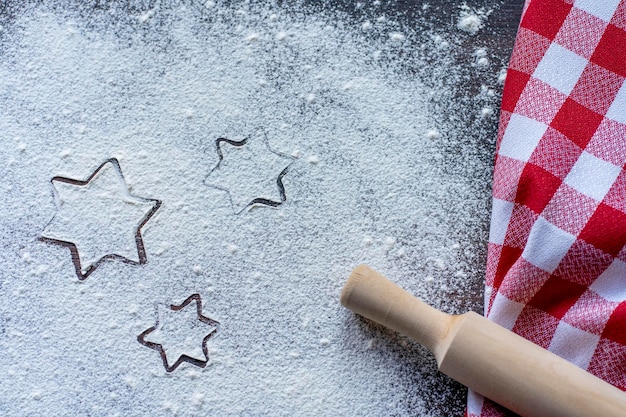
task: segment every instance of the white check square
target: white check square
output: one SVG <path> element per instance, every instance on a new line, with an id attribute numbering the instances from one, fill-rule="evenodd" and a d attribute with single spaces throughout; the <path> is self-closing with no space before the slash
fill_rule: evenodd
<path id="1" fill-rule="evenodd" d="M 507 126 L 500 145 L 499 154 L 514 159 L 522 161 L 528 161 L 532 153 L 547 130 L 548 126 L 542 123 L 524 116 L 513 114 Z"/>
<path id="2" fill-rule="evenodd" d="M 489 242 L 494 244 L 503 245 L 508 226 L 512 213 L 514 207 L 514 203 L 494 198 L 492 204 L 492 211 L 489 238 Z"/>
<path id="3" fill-rule="evenodd" d="M 530 263 L 547 272 L 552 273 L 556 268 L 574 242 L 577 237 L 560 229 L 540 216 L 531 228 L 526 246 L 521 256 Z"/>
<path id="4" fill-rule="evenodd" d="M 498 292 L 495 298 L 489 314 L 489 319 L 497 324 L 510 330 L 513 328 L 518 317 L 525 305 L 511 300 L 504 296 L 502 293 Z"/>
<path id="5" fill-rule="evenodd" d="M 626 82 L 625 80 L 610 106 L 606 114 L 606 118 L 619 122 L 626 125 L 626 111 L 623 109 L 626 109 Z"/>
<path id="6" fill-rule="evenodd" d="M 621 168 L 594 156 L 584 150 L 564 180 L 565 183 L 579 192 L 598 201 L 602 201 L 621 171 Z"/>
<path id="7" fill-rule="evenodd" d="M 607 22 L 610 21 L 616 9 L 619 4 L 620 0 L 575 0 L 574 5 L 577 8 L 595 16 Z"/>
<path id="8" fill-rule="evenodd" d="M 597 345 L 600 339 L 598 335 L 586 332 L 561 321 L 558 326 L 552 339 L 548 350 L 558 355 L 583 369 L 587 368 Z"/>
<path id="9" fill-rule="evenodd" d="M 584 58 L 553 42 L 544 55 L 532 76 L 546 83 L 564 94 L 569 95 L 588 63 L 587 59 Z"/>
<path id="10" fill-rule="evenodd" d="M 616 258 L 611 264 L 592 284 L 589 288 L 608 301 L 613 302 L 621 302 L 626 301 L 626 263 Z"/>

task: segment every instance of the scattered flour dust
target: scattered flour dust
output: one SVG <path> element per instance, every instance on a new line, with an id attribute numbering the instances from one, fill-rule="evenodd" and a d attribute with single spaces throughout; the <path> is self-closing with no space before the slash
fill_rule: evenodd
<path id="1" fill-rule="evenodd" d="M 0 33 L 0 168 L 3 203 L 0 209 L 0 351 L 0 409 L 3 416 L 43 415 L 66 416 L 302 416 L 461 415 L 465 391 L 437 374 L 432 356 L 405 338 L 362 320 L 340 307 L 337 296 L 352 267 L 366 262 L 434 305 L 452 312 L 465 308 L 449 296 L 481 287 L 480 251 L 486 227 L 490 154 L 483 159 L 467 157 L 466 150 L 481 151 L 457 130 L 460 122 L 490 114 L 492 95 L 473 103 L 454 101 L 464 78 L 452 52 L 457 44 L 450 34 L 432 27 L 424 16 L 403 24 L 382 13 L 380 4 L 358 4 L 354 15 L 245 2 L 157 2 L 160 6 L 142 10 L 117 1 L 91 10 L 65 2 L 31 2 L 8 12 Z M 187 362 L 166 373 L 158 351 L 138 343 L 137 336 L 155 324 L 155 311 L 184 302 L 192 293 L 202 296 L 202 314 L 220 323 L 220 329 L 205 343 L 210 362 L 204 369 Z M 111 158 L 120 164 L 110 181 L 86 187 L 64 184 L 62 194 L 55 195 L 53 176 L 84 181 Z M 45 234 L 77 244 L 79 259 L 92 266 L 102 254 L 118 254 L 99 263 L 86 279 L 79 280 L 69 248 L 43 240 Z M 202 356 L 202 328 L 177 333 L 176 355 Z M 473 34 L 484 25 L 486 15 L 463 9 L 458 27 Z M 219 151 L 218 138 L 247 143 L 245 149 Z M 229 174 L 209 176 L 222 155 Z M 155 200 L 163 202 L 145 224 L 140 223 Z M 136 232 L 141 235 L 145 263 L 134 247 Z M 167 314 L 194 321 L 196 310 Z M 246 207 L 247 199 L 270 198 L 275 207 L 260 202 Z M 283 169 L 284 203 L 276 181 Z M 257 142 L 260 129 L 266 143 Z"/>
<path id="2" fill-rule="evenodd" d="M 484 26 L 485 22 L 489 16 L 492 12 L 491 10 L 477 9 L 473 9 L 466 5 L 463 5 L 458 19 L 457 26 L 460 30 L 464 31 L 471 34 L 476 34 Z"/>

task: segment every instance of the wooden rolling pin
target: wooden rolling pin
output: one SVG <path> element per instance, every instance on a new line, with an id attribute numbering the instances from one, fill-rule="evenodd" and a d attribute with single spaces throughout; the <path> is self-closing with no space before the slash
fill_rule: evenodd
<path id="1" fill-rule="evenodd" d="M 402 289 L 368 266 L 362 265 L 354 269 L 341 293 L 341 303 L 352 311 L 409 336 L 432 351 L 437 361 L 440 371 L 486 397 L 525 417 L 626 417 L 626 393 L 539 346 L 473 312 L 452 316 L 431 307 Z"/>

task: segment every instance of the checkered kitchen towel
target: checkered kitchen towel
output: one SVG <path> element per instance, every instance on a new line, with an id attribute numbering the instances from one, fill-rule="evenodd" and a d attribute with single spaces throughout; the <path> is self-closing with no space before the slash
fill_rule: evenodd
<path id="1" fill-rule="evenodd" d="M 486 282 L 486 314 L 488 318 L 581 367 L 621 389 L 626 389 L 626 0 L 527 0 L 524 9 L 504 88 L 493 188 L 493 203 Z M 470 391 L 467 416 L 507 416 L 506 411 Z"/>

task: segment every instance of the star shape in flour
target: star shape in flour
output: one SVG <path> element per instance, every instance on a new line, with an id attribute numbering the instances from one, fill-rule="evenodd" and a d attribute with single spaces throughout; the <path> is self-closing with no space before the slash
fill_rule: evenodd
<path id="1" fill-rule="evenodd" d="M 66 246 L 70 249 L 77 276 L 81 280 L 86 279 L 104 259 L 116 258 L 132 264 L 144 264 L 147 260 L 140 231 L 141 227 L 145 224 L 161 205 L 161 201 L 134 196 L 129 192 L 118 161 L 113 158 L 104 162 L 85 181 L 56 176 L 51 181 L 58 211 L 42 232 L 42 240 Z"/>
<path id="2" fill-rule="evenodd" d="M 275 207 L 286 201 L 285 189 L 282 180 L 288 171 L 292 158 L 274 151 L 268 145 L 264 135 L 258 135 L 253 138 L 236 141 L 223 138 L 216 139 L 216 148 L 219 158 L 219 162 L 208 175 L 205 181 L 206 185 L 228 192 L 234 211 L 238 214 L 255 205 L 263 205 Z"/>
<path id="3" fill-rule="evenodd" d="M 157 324 L 149 328 L 139 335 L 137 339 L 142 345 L 158 351 L 161 356 L 166 372 L 172 372 L 185 361 L 199 367 L 204 368 L 209 361 L 207 342 L 219 329 L 220 323 L 202 314 L 202 302 L 199 294 L 193 294 L 180 305 L 172 305 L 168 307 L 159 305 Z"/>

